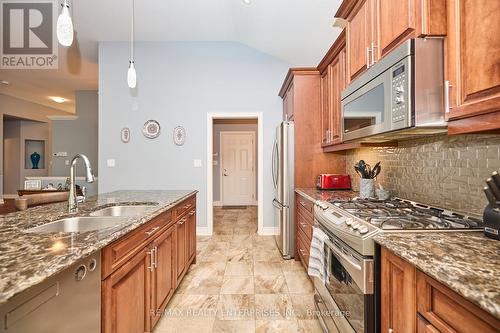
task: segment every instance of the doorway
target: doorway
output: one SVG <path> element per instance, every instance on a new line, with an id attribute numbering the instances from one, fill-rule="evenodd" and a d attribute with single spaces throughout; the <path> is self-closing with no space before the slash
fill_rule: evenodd
<path id="1" fill-rule="evenodd" d="M 248 206 L 255 205 L 256 194 L 255 191 L 256 187 L 255 144 L 255 132 L 241 131 L 220 131 L 220 138 L 219 158 L 220 168 L 220 182 L 219 186 L 220 190 L 220 197 L 222 206 Z"/>
<path id="2" fill-rule="evenodd" d="M 261 233 L 263 221 L 262 210 L 263 205 L 262 194 L 263 181 L 261 172 L 263 163 L 262 153 L 263 149 L 262 113 L 209 113 L 207 119 L 207 230 L 199 230 L 199 234 L 213 235 L 214 206 L 218 209 L 229 209 L 256 206 L 257 216 L 257 232 Z"/>

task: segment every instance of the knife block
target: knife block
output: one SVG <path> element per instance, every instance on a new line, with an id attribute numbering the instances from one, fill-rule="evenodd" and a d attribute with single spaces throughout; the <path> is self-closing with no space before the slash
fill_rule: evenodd
<path id="1" fill-rule="evenodd" d="M 500 240 L 500 207 L 497 205 L 494 206 L 490 204 L 485 209 L 483 214 L 484 234 L 488 237 L 493 239 Z"/>

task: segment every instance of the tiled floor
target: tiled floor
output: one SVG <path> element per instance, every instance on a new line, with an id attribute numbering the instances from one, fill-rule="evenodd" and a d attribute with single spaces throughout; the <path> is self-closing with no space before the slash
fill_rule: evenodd
<path id="1" fill-rule="evenodd" d="M 257 207 L 249 207 L 245 209 L 230 210 L 214 208 L 214 235 L 210 237 L 197 237 L 197 264 L 192 266 L 167 308 L 163 317 L 158 324 L 155 333 L 183 333 L 224 332 L 247 333 L 245 332 L 273 333 L 286 332 L 321 333 L 321 329 L 312 312 L 314 308 L 313 299 L 313 287 L 303 267 L 295 260 L 283 261 L 272 237 L 257 236 Z"/>

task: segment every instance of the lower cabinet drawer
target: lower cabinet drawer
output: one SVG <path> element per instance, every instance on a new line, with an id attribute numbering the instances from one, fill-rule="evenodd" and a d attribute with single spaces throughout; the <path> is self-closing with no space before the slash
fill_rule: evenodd
<path id="1" fill-rule="evenodd" d="M 500 320 L 499 320 L 440 283 L 420 271 L 417 271 L 417 308 L 419 315 L 423 317 L 429 324 L 426 325 L 427 330 L 421 332 L 443 332 L 474 333 L 478 332 L 485 333 L 496 333 L 500 332 Z M 418 324 L 422 330 L 422 324 Z"/>
<path id="2" fill-rule="evenodd" d="M 149 241 L 155 237 L 160 230 L 172 224 L 173 223 L 171 211 L 168 211 L 158 216 L 151 221 L 131 232 L 126 236 L 116 241 L 105 247 L 102 251 L 102 272 L 101 274 L 103 279 L 123 264 L 129 260 L 145 246 Z"/>
<path id="3" fill-rule="evenodd" d="M 303 264 L 306 269 L 308 268 L 309 258 L 310 245 L 310 241 L 305 240 L 305 238 L 303 234 L 300 230 L 298 230 L 297 237 L 297 250 L 299 257 L 301 260 Z"/>
<path id="4" fill-rule="evenodd" d="M 301 230 L 309 241 L 312 240 L 313 230 L 313 220 L 308 219 L 302 215 L 302 214 L 299 209 L 296 215 L 297 219 L 296 224 L 298 229 Z"/>
<path id="5" fill-rule="evenodd" d="M 298 210 L 302 210 L 304 216 L 312 218 L 313 216 L 313 210 L 314 204 L 310 201 L 306 199 L 299 195 L 297 195 L 296 198 L 296 205 L 298 209 Z"/>

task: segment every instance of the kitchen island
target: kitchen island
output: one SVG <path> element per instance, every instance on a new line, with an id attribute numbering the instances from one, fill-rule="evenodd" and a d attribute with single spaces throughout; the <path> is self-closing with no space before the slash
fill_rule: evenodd
<path id="1" fill-rule="evenodd" d="M 152 328 L 154 320 L 154 314 L 150 320 L 146 314 L 152 309 L 158 310 L 155 305 L 163 307 L 170 297 L 190 265 L 195 260 L 196 206 L 196 191 L 169 190 L 164 191 L 120 191 L 103 194 L 89 198 L 79 205 L 79 212 L 75 214 L 68 214 L 66 202 L 31 208 L 25 211 L 5 215 L 0 220 L 0 308 L 18 295 L 28 291 L 62 273 L 84 259 L 100 251 L 102 259 L 101 280 L 103 323 L 107 321 L 109 325 L 103 325 L 103 331 L 114 331 L 117 312 L 122 310 L 113 308 L 113 314 L 104 315 L 110 303 L 109 294 L 124 296 L 125 290 L 118 290 L 115 282 L 120 281 L 120 286 L 127 286 L 126 280 L 127 270 L 137 263 L 136 257 L 142 256 L 143 270 L 141 278 L 149 292 L 158 292 L 150 297 L 144 292 L 144 314 L 140 312 L 138 319 L 146 318 L 143 323 L 134 323 L 144 325 L 144 332 Z M 28 229 L 68 217 L 88 216 L 107 207 L 140 205 L 149 208 L 144 213 L 134 216 L 122 217 L 119 226 L 87 232 L 73 232 L 45 233 L 27 232 Z M 171 284 L 168 291 L 151 289 L 154 283 Z M 137 286 L 136 280 L 126 291 L 131 292 L 130 287 Z M 160 302 L 152 305 L 151 301 Z"/>

